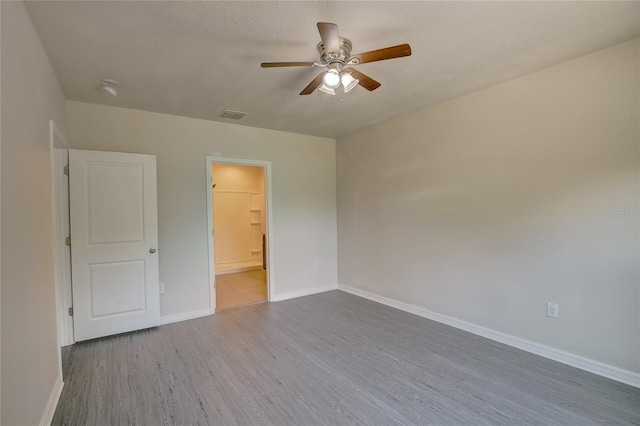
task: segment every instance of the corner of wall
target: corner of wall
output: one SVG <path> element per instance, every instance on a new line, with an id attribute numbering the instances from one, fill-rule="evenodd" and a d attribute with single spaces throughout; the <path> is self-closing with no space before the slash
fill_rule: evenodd
<path id="1" fill-rule="evenodd" d="M 42 415 L 39 425 L 43 426 L 47 426 L 51 425 L 57 406 L 59 400 L 64 386 L 61 375 L 58 375 L 54 383 Z"/>

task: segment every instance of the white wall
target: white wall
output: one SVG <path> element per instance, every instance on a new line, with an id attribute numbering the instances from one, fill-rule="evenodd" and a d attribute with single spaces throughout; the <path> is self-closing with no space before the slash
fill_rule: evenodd
<path id="1" fill-rule="evenodd" d="M 339 267 L 339 283 L 457 319 L 636 373 L 640 372 L 639 184 L 638 70 L 639 45 L 636 39 L 452 101 L 446 102 L 337 140 Z M 559 319 L 545 317 L 546 301 L 559 303 Z M 630 216 L 608 217 L 608 211 L 631 211 Z"/>
<path id="2" fill-rule="evenodd" d="M 161 296 L 161 316 L 169 316 L 198 311 L 208 307 L 208 253 L 206 197 L 210 187 L 206 181 L 206 155 L 272 161 L 273 208 L 274 278 L 272 283 L 279 298 L 295 292 L 303 292 L 337 285 L 336 227 L 335 140 L 141 111 L 68 101 L 68 139 L 72 148 L 157 154 L 160 279 L 165 285 L 165 292 Z M 320 262 L 320 269 L 314 272 L 312 264 Z"/>
<path id="3" fill-rule="evenodd" d="M 49 144 L 49 120 L 53 119 L 63 132 L 66 121 L 64 96 L 22 2 L 1 2 L 2 78 L 1 112 L 2 116 L 1 192 L 2 264 L 1 278 L 2 390 L 2 425 L 39 424 L 50 403 L 55 403 L 57 381 L 59 377 L 56 304 L 51 246 L 52 226 L 51 174 Z"/>

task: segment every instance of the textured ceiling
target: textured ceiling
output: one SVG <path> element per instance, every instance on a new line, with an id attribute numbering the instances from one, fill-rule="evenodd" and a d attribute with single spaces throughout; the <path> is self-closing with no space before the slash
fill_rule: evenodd
<path id="1" fill-rule="evenodd" d="M 535 71 L 640 36 L 640 2 L 344 2 L 322 1 L 275 2 L 217 1 L 203 2 L 119 1 L 27 2 L 27 7 L 68 99 L 335 138 L 383 121 Z M 318 91 L 308 96 L 299 96 L 300 91 L 321 71 L 317 68 L 259 68 L 262 61 L 318 61 L 316 45 L 320 40 L 315 24 L 319 21 L 338 23 L 340 35 L 353 41 L 353 54 L 409 42 L 413 56 L 361 65 L 357 68 L 383 84 L 373 93 L 359 87 L 346 94 L 327 95 Z M 99 81 L 107 77 L 120 82 L 116 99 L 99 92 Z M 224 108 L 250 113 L 240 121 L 218 118 Z"/>

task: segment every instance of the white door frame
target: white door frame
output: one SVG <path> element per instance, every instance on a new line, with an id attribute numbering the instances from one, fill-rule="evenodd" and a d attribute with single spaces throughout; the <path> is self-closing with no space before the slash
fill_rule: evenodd
<path id="1" fill-rule="evenodd" d="M 51 246 L 54 263 L 54 278 L 56 297 L 57 329 L 59 348 L 58 352 L 60 372 L 62 368 L 60 347 L 74 343 L 73 334 L 73 318 L 68 315 L 68 310 L 71 306 L 71 285 L 70 262 L 70 251 L 65 242 L 69 226 L 68 219 L 69 215 L 68 196 L 68 182 L 64 173 L 64 168 L 68 163 L 68 152 L 69 146 L 65 136 L 56 125 L 52 119 L 49 123 L 50 133 L 50 156 L 52 187 L 52 225 Z"/>
<path id="2" fill-rule="evenodd" d="M 209 261 L 210 291 L 210 306 L 211 312 L 215 311 L 216 304 L 215 295 L 215 260 L 213 230 L 213 207 L 212 184 L 212 165 L 216 163 L 263 167 L 265 172 L 266 217 L 267 221 L 267 254 L 266 258 L 267 266 L 267 293 L 268 301 L 272 301 L 275 293 L 274 268 L 273 242 L 274 238 L 273 230 L 272 195 L 271 161 L 267 161 L 211 156 L 206 156 L 206 182 L 207 204 L 208 228 Z"/>

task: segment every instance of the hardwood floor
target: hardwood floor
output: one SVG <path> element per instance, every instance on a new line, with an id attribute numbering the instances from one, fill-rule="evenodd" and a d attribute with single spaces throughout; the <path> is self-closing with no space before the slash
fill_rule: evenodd
<path id="1" fill-rule="evenodd" d="M 216 275 L 216 310 L 219 310 L 267 301 L 266 271 L 263 269 L 257 269 L 238 273 Z"/>
<path id="2" fill-rule="evenodd" d="M 300 425 L 374 424 L 505 425 L 547 425 L 640 424 L 640 390 L 441 324 L 336 290 L 316 295 L 275 303 L 266 303 L 225 311 L 207 317 L 73 345 L 63 350 L 65 386 L 54 418 L 53 425 L 181 424 Z"/>

